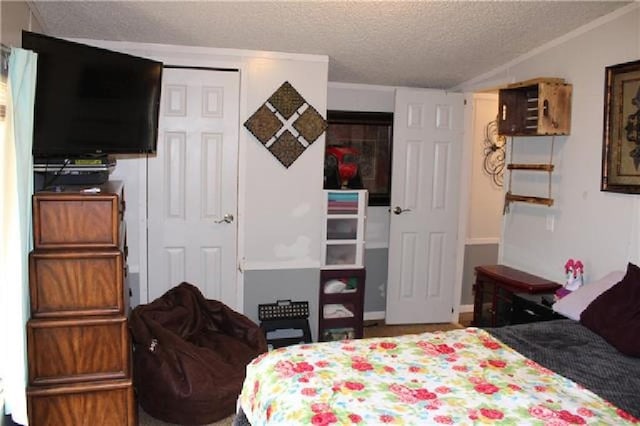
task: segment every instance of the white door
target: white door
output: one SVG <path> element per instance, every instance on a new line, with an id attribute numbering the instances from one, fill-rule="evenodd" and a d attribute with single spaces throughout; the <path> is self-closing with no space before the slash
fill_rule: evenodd
<path id="1" fill-rule="evenodd" d="M 239 73 L 235 71 L 222 71 L 194 69 L 165 68 L 163 72 L 163 88 L 160 113 L 157 156 L 148 160 L 148 301 L 153 300 L 171 288 L 185 281 L 197 286 L 206 298 L 219 300 L 237 310 L 237 181 L 239 122 Z"/>
<path id="2" fill-rule="evenodd" d="M 449 322 L 452 314 L 456 259 L 459 186 L 463 136 L 463 95 L 434 90 L 398 89 L 396 95 L 394 125 L 390 231 L 386 315 L 386 324 Z"/>

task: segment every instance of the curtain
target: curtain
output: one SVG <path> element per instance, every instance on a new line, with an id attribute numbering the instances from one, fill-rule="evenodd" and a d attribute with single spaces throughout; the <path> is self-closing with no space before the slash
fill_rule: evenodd
<path id="1" fill-rule="evenodd" d="M 0 149 L 0 186 L 2 193 L 0 200 L 0 270 L 2 274 L 0 282 L 0 326 L 2 330 L 0 358 L 0 376 L 4 393 L 5 412 L 11 415 L 14 422 L 24 425 L 28 424 L 26 404 L 27 365 L 26 346 L 26 324 L 29 314 L 28 255 L 32 247 L 31 222 L 31 197 L 33 189 L 32 155 L 33 115 L 35 91 L 37 54 L 26 50 L 13 48 L 10 53 L 6 101 L 6 115 L 3 122 L 2 143 Z"/>

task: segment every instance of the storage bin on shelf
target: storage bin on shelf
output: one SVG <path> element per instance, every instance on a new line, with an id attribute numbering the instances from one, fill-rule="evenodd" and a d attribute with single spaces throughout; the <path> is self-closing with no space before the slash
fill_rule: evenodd
<path id="1" fill-rule="evenodd" d="M 325 217 L 323 221 L 322 268 L 327 269 L 362 268 L 364 265 L 363 261 L 364 253 L 364 229 L 368 194 L 367 190 L 324 190 L 324 207 Z"/>

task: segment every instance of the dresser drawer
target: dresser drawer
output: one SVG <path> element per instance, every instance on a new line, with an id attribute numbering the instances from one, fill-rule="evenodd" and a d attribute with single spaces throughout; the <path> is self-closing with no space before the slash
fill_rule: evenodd
<path id="1" fill-rule="evenodd" d="M 27 394 L 28 416 L 31 424 L 37 426 L 59 426 L 63 425 L 84 426 L 102 425 L 100 426 L 130 426 L 137 425 L 137 408 L 131 380 L 114 380 L 116 381 L 95 382 L 53 387 L 27 388 Z"/>
<path id="2" fill-rule="evenodd" d="M 68 192 L 57 193 L 53 192 L 39 192 L 33 195 L 33 215 L 34 249 L 59 248 L 118 248 L 121 244 L 121 234 L 119 230 L 124 211 L 124 203 L 122 199 L 122 185 L 108 185 L 98 194 L 87 194 L 69 189 Z"/>
<path id="3" fill-rule="evenodd" d="M 66 251 L 40 250 L 31 252 L 29 257 L 30 275 L 30 298 L 32 318 L 58 318 L 82 315 L 100 315 L 123 314 L 127 311 L 128 300 L 123 287 L 124 264 L 123 255 L 120 250 L 70 250 Z"/>
<path id="4" fill-rule="evenodd" d="M 69 383 L 92 380 L 127 378 L 130 373 L 131 345 L 129 339 L 126 317 L 114 317 L 67 320 L 30 320 L 27 324 L 27 344 L 29 363 L 29 384 L 34 385 Z"/>

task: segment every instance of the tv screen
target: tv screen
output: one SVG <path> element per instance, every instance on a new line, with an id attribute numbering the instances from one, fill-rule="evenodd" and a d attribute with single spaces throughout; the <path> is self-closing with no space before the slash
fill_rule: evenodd
<path id="1" fill-rule="evenodd" d="M 163 63 L 30 32 L 22 31 L 22 47 L 38 53 L 34 119 L 33 155 L 37 157 L 72 157 L 107 154 L 148 153 L 155 152 L 157 144 L 157 128 Z"/>

